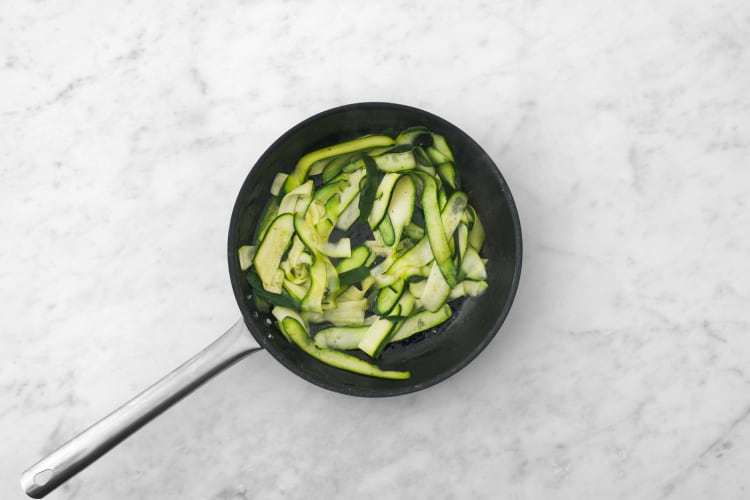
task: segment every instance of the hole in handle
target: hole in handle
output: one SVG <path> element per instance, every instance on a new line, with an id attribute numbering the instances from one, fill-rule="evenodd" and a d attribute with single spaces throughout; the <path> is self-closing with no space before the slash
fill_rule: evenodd
<path id="1" fill-rule="evenodd" d="M 43 486 L 47 484 L 52 477 L 53 472 L 50 468 L 45 470 L 37 473 L 34 477 L 34 483 L 38 486 Z"/>

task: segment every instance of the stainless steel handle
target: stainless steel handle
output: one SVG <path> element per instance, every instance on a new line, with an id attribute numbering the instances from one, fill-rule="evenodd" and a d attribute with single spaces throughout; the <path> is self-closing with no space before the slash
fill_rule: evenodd
<path id="1" fill-rule="evenodd" d="M 241 359 L 261 348 L 246 328 L 241 318 L 237 323 L 210 345 L 153 385 L 72 439 L 25 471 L 21 476 L 21 486 L 29 497 L 41 498 L 72 477 L 168 408 L 208 380 Z"/>

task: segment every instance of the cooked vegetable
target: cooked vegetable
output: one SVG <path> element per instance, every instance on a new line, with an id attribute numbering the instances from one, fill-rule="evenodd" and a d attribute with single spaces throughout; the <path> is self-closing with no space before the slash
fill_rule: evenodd
<path id="1" fill-rule="evenodd" d="M 271 224 L 257 250 L 253 260 L 253 267 L 261 279 L 263 286 L 268 292 L 280 294 L 283 282 L 277 278 L 280 271 L 279 266 L 284 253 L 291 243 L 294 232 L 294 221 L 292 215 L 288 214 L 284 214 L 277 217 Z"/>
<path id="2" fill-rule="evenodd" d="M 445 138 L 423 127 L 412 127 L 396 135 L 371 135 L 323 148 L 302 156 L 291 172 L 277 174 L 270 188 L 272 198 L 261 217 L 253 241 L 237 249 L 240 267 L 246 274 L 259 310 L 271 311 L 283 336 L 309 355 L 329 365 L 363 375 L 393 379 L 409 378 L 409 371 L 383 370 L 374 363 L 390 343 L 399 342 L 420 332 L 438 327 L 454 315 L 449 302 L 464 297 L 476 297 L 488 290 L 486 260 L 480 256 L 486 233 L 477 213 L 461 190 L 459 166 Z M 363 243 L 362 232 L 370 235 Z"/>
<path id="3" fill-rule="evenodd" d="M 287 316 L 280 322 L 279 326 L 283 334 L 307 353 L 325 363 L 348 371 L 376 377 L 394 379 L 408 379 L 411 374 L 407 371 L 395 371 L 383 370 L 373 364 L 341 351 L 317 347 L 306 329 L 300 321 L 291 316 Z"/>

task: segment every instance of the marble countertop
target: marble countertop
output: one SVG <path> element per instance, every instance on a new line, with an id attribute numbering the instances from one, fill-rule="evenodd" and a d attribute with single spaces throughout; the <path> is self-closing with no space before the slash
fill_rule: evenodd
<path id="1" fill-rule="evenodd" d="M 59 500 L 99 499 L 462 498 L 741 499 L 750 496 L 750 56 L 750 7 L 746 1 L 441 2 L 412 2 L 4 2 L 0 12 L 0 498 L 22 499 L 18 476 L 28 466 L 171 370 L 217 337 L 239 317 L 226 271 L 226 232 L 235 196 L 251 165 L 274 139 L 308 115 L 344 103 L 379 100 L 410 104 L 439 114 L 470 133 L 498 163 L 517 200 L 524 231 L 524 269 L 516 301 L 500 334 L 471 365 L 447 381 L 419 393 L 390 399 L 361 399 L 331 393 L 299 379 L 263 352 L 252 356 L 211 381 L 48 497 Z"/>

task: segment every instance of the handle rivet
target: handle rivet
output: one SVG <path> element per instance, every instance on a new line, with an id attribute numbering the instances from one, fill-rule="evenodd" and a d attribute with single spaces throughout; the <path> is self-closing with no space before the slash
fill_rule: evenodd
<path id="1" fill-rule="evenodd" d="M 43 486 L 47 484 L 52 477 L 53 472 L 50 468 L 45 470 L 37 473 L 34 477 L 34 483 L 38 486 Z"/>

